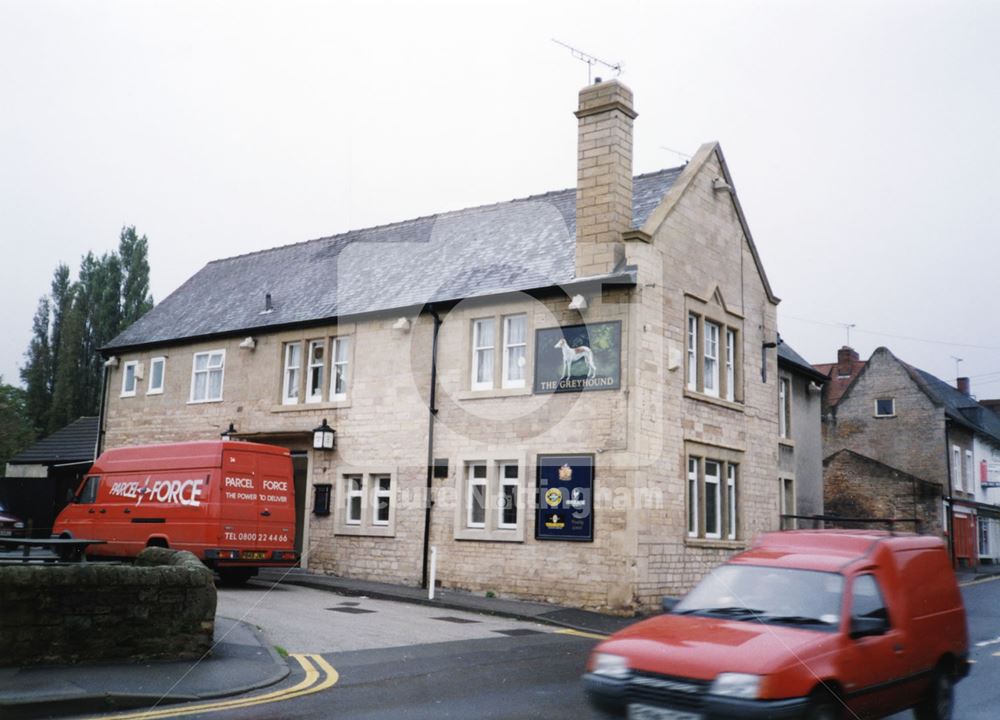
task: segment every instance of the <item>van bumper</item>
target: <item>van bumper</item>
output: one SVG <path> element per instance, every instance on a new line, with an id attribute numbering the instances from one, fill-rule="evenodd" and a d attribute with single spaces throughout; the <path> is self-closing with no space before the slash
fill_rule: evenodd
<path id="1" fill-rule="evenodd" d="M 808 706 L 808 698 L 796 698 L 776 700 L 753 700 L 733 698 L 705 694 L 701 696 L 701 708 L 697 711 L 706 720 L 799 720 L 804 717 Z M 581 678 L 589 700 L 596 706 L 609 714 L 625 716 L 630 700 L 628 680 L 618 680 L 588 673 Z M 672 707 L 667 703 L 659 706 L 680 711 L 692 712 L 689 708 Z"/>

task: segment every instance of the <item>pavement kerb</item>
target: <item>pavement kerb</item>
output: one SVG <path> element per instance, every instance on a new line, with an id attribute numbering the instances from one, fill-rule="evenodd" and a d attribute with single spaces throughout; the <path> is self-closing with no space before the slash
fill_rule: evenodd
<path id="1" fill-rule="evenodd" d="M 1000 573 L 993 574 L 990 574 L 980 578 L 975 578 L 958 583 L 960 587 L 966 587 L 973 586 L 998 580 L 1000 580 Z"/>
<path id="2" fill-rule="evenodd" d="M 250 630 L 271 657 L 275 670 L 263 679 L 237 686 L 227 685 L 224 689 L 191 694 L 171 693 L 166 694 L 158 693 L 99 692 L 43 697 L 20 702 L 13 702 L 0 698 L 0 710 L 4 720 L 18 720 L 49 715 L 78 715 L 92 713 L 100 713 L 171 705 L 236 696 L 275 685 L 285 679 L 292 672 L 287 662 L 269 643 L 257 627 L 243 621 L 226 618 L 241 625 Z M 151 664 L 147 672 L 154 671 L 156 666 L 178 661 L 158 661 Z M 113 663 L 100 663 L 109 667 L 114 667 Z"/>
<path id="3" fill-rule="evenodd" d="M 312 580 L 306 577 L 286 577 L 280 580 L 258 579 L 258 582 L 270 583 L 277 582 L 301 586 L 333 593 L 348 597 L 367 597 L 375 599 L 414 604 L 481 614 L 542 624 L 589 633 L 600 633 L 605 632 L 590 626 L 563 621 L 540 614 L 513 611 L 452 601 L 441 598 L 431 599 L 424 597 L 387 592 L 376 589 L 355 589 Z M 620 618 L 616 616 L 607 616 L 636 623 L 645 617 Z M 555 605 L 550 612 L 566 609 Z"/>

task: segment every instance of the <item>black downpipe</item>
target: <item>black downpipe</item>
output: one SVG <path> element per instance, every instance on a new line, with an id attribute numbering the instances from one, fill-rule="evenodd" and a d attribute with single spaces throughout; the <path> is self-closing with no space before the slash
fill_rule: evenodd
<path id="1" fill-rule="evenodd" d="M 442 323 L 441 319 L 432 305 L 427 305 L 434 322 L 432 340 L 431 371 L 429 400 L 427 464 L 425 507 L 425 522 L 423 544 L 422 577 L 421 587 L 426 589 L 428 585 L 429 557 L 429 540 L 431 520 L 431 513 L 433 502 L 431 494 L 434 468 L 434 437 L 435 417 L 438 411 L 436 404 L 437 351 L 439 330 Z"/>
<path id="2" fill-rule="evenodd" d="M 98 420 L 98 430 L 93 459 L 96 460 L 99 456 L 103 448 L 103 443 L 105 432 L 106 411 L 108 388 L 108 378 L 111 368 L 104 364 L 102 376 Z"/>

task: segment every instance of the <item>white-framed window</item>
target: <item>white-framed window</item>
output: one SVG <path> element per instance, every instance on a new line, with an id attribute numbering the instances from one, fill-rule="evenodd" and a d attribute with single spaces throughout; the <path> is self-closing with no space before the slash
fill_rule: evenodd
<path id="1" fill-rule="evenodd" d="M 473 390 L 493 389 L 494 383 L 495 318 L 481 318 L 473 321 L 472 368 L 471 386 Z"/>
<path id="2" fill-rule="evenodd" d="M 739 452 L 725 449 L 693 444 L 696 451 L 687 455 L 687 490 L 686 494 L 687 516 L 686 530 L 688 538 L 701 538 L 711 540 L 737 540 L 739 536 Z"/>
<path id="3" fill-rule="evenodd" d="M 704 372 L 703 376 L 704 394 L 719 397 L 719 348 L 720 328 L 717 324 L 710 322 L 705 322 Z"/>
<path id="4" fill-rule="evenodd" d="M 726 390 L 725 399 L 731 401 L 735 401 L 735 387 L 736 381 L 735 368 L 736 346 L 736 334 L 734 330 L 726 328 Z"/>
<path id="5" fill-rule="evenodd" d="M 360 536 L 393 537 L 395 533 L 396 499 L 396 470 L 388 466 L 351 466 L 337 468 L 337 496 L 334 526 L 335 534 Z"/>
<path id="6" fill-rule="evenodd" d="M 324 389 L 325 353 L 327 343 L 323 340 L 314 340 L 309 342 L 308 361 L 308 370 L 306 388 L 306 403 L 312 403 L 322 402 Z"/>
<path id="7" fill-rule="evenodd" d="M 895 415 L 894 398 L 880 398 L 875 400 L 875 417 L 891 417 Z"/>
<path id="8" fill-rule="evenodd" d="M 688 535 L 692 537 L 697 537 L 699 533 L 699 458 L 693 456 L 688 458 L 688 520 L 687 527 Z"/>
<path id="9" fill-rule="evenodd" d="M 518 463 L 512 462 L 506 462 L 499 465 L 499 492 L 497 504 L 497 527 L 503 529 L 516 529 L 518 525 L 518 517 L 519 513 L 518 502 L 520 483 Z"/>
<path id="10" fill-rule="evenodd" d="M 735 540 L 737 536 L 737 499 L 736 494 L 738 465 L 730 462 L 727 466 L 727 487 L 726 494 L 728 507 L 727 528 L 727 538 L 731 540 Z"/>
<path id="11" fill-rule="evenodd" d="M 364 503 L 364 479 L 363 475 L 352 475 L 345 475 L 346 489 L 346 494 L 345 523 L 348 525 L 361 525 Z"/>
<path id="12" fill-rule="evenodd" d="M 517 453 L 490 452 L 482 456 L 462 457 L 458 458 L 457 502 L 455 506 L 454 537 L 458 540 L 469 540 L 511 542 L 523 542 L 526 522 L 523 484 L 525 463 L 525 458 Z"/>
<path id="13" fill-rule="evenodd" d="M 687 355 L 688 359 L 687 368 L 687 388 L 693 391 L 697 391 L 698 387 L 698 334 L 699 318 L 693 314 L 688 314 L 687 341 Z"/>
<path id="14" fill-rule="evenodd" d="M 487 463 L 470 463 L 466 465 L 467 479 L 466 508 L 466 527 L 471 528 L 486 528 Z"/>
<path id="15" fill-rule="evenodd" d="M 704 463 L 705 530 L 705 538 L 721 538 L 722 505 L 721 466 L 719 462 L 707 459 Z"/>
<path id="16" fill-rule="evenodd" d="M 284 371 L 283 376 L 282 399 L 283 404 L 295 404 L 299 402 L 300 375 L 302 364 L 302 342 L 293 342 L 285 345 Z"/>
<path id="17" fill-rule="evenodd" d="M 225 358 L 225 350 L 219 350 L 196 353 L 193 355 L 191 393 L 190 398 L 191 403 L 222 401 Z"/>
<path id="18" fill-rule="evenodd" d="M 973 454 L 971 450 L 966 450 L 965 455 L 964 475 L 965 481 L 965 485 L 967 492 L 974 493 L 974 471 Z"/>
<path id="19" fill-rule="evenodd" d="M 521 314 L 503 317 L 504 326 L 503 345 L 504 349 L 503 364 L 503 388 L 521 388 L 525 386 L 525 377 L 527 337 L 527 314 Z"/>
<path id="20" fill-rule="evenodd" d="M 123 364 L 122 386 L 121 391 L 121 397 L 132 397 L 136 395 L 138 361 L 128 361 Z"/>
<path id="21" fill-rule="evenodd" d="M 958 490 L 962 490 L 961 459 L 962 461 L 961 449 L 958 445 L 953 445 L 952 450 L 952 459 L 951 476 L 953 489 Z"/>
<path id="22" fill-rule="evenodd" d="M 147 388 L 147 395 L 154 394 L 162 394 L 164 389 L 165 379 L 165 365 L 166 357 L 153 357 L 150 362 L 149 382 Z"/>
<path id="23" fill-rule="evenodd" d="M 372 482 L 374 499 L 373 508 L 373 515 L 372 524 L 378 526 L 388 526 L 390 520 L 392 499 L 391 476 L 387 475 L 372 475 Z"/>
<path id="24" fill-rule="evenodd" d="M 344 400 L 347 398 L 349 379 L 350 336 L 340 336 L 332 339 L 331 346 L 332 367 L 331 374 L 330 399 L 334 401 Z"/>
<path id="25" fill-rule="evenodd" d="M 781 377 L 778 384 L 779 396 L 778 420 L 779 438 L 790 438 L 790 418 L 791 388 L 789 379 Z"/>

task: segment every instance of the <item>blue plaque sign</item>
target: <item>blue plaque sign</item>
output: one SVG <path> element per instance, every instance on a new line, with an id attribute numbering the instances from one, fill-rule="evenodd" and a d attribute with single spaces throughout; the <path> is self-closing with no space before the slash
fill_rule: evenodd
<path id="1" fill-rule="evenodd" d="M 537 468 L 538 490 L 535 537 L 539 540 L 593 541 L 593 531 L 594 455 L 563 455 L 557 456 L 539 455 Z"/>

